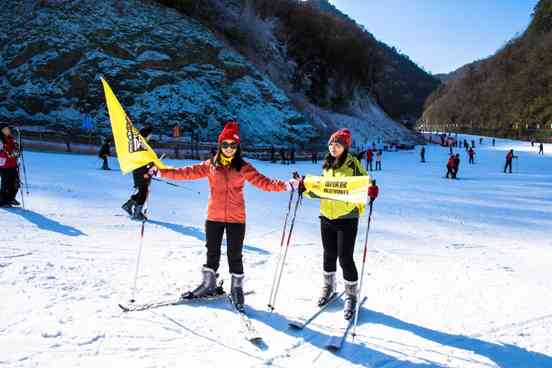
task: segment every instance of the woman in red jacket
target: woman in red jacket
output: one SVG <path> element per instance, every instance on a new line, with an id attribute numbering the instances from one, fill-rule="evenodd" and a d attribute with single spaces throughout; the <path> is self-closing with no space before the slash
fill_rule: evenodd
<path id="1" fill-rule="evenodd" d="M 0 207 L 6 207 L 17 206 L 21 204 L 16 200 L 16 196 L 19 189 L 19 183 L 18 164 L 17 160 L 19 155 L 19 148 L 15 139 L 11 134 L 10 128 L 5 124 L 0 124 L 0 167 L 1 177 L 0 200 Z"/>
<path id="2" fill-rule="evenodd" d="M 207 219 L 205 224 L 207 259 L 202 269 L 203 281 L 197 288 L 184 294 L 183 298 L 194 298 L 207 296 L 215 293 L 217 285 L 217 271 L 219 266 L 221 253 L 221 244 L 224 231 L 226 231 L 228 260 L 231 277 L 231 297 L 237 309 L 243 311 L 244 306 L 243 285 L 243 272 L 242 251 L 245 232 L 245 208 L 243 192 L 243 187 L 246 180 L 263 191 L 276 192 L 282 192 L 298 186 L 298 180 L 292 179 L 288 182 L 273 180 L 262 175 L 250 164 L 242 159 L 240 147 L 240 138 L 238 134 L 238 124 L 232 121 L 226 124 L 218 139 L 218 150 L 214 157 L 199 164 L 176 169 L 161 169 L 153 168 L 149 172 L 173 180 L 193 180 L 207 177 L 209 182 L 210 194 L 208 202 Z"/>

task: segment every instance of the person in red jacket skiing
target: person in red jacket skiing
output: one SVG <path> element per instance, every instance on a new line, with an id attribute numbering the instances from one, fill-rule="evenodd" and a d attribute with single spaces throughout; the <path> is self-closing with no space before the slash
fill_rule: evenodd
<path id="1" fill-rule="evenodd" d="M 447 178 L 454 178 L 454 174 L 455 162 L 454 155 L 450 155 L 446 165 L 447 170 L 446 177 Z"/>
<path id="2" fill-rule="evenodd" d="M 518 157 L 514 155 L 514 150 L 512 149 L 507 153 L 506 158 L 506 162 L 504 168 L 504 172 L 505 174 L 507 170 L 509 167 L 509 173 L 512 173 L 512 161 L 513 159 L 517 159 Z"/>
<path id="3" fill-rule="evenodd" d="M 21 204 L 15 199 L 20 186 L 18 166 L 18 158 L 20 153 L 18 144 L 16 140 L 12 135 L 10 127 L 5 124 L 0 124 L 0 168 L 1 176 L 0 199 L 0 206 L 3 207 L 19 206 Z"/>
<path id="4" fill-rule="evenodd" d="M 244 311 L 243 274 L 242 250 L 245 233 L 246 215 L 243 188 L 246 181 L 263 191 L 274 192 L 289 191 L 293 188 L 298 188 L 299 180 L 293 178 L 287 182 L 268 178 L 259 173 L 251 164 L 242 159 L 240 146 L 239 127 L 236 122 L 230 121 L 225 126 L 218 138 L 218 150 L 214 157 L 199 164 L 175 169 L 158 169 L 154 166 L 150 171 L 150 175 L 159 175 L 164 178 L 175 180 L 192 180 L 207 178 L 209 182 L 210 190 L 205 228 L 206 237 L 207 259 L 202 269 L 203 281 L 195 290 L 183 293 L 183 298 L 198 298 L 216 294 L 218 271 L 221 255 L 221 244 L 223 235 L 226 231 L 228 264 L 231 275 L 231 298 L 238 311 Z"/>

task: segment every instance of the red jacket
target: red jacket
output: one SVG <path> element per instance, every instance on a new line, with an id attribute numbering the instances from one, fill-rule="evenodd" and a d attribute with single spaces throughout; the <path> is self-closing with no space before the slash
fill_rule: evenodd
<path id="1" fill-rule="evenodd" d="M 447 164 L 447 168 L 451 168 L 451 169 L 455 167 L 455 162 L 453 157 L 449 157 Z"/>
<path id="2" fill-rule="evenodd" d="M 286 191 L 285 181 L 273 180 L 261 174 L 250 164 L 246 163 L 239 172 L 234 169 L 229 167 L 215 166 L 210 159 L 201 163 L 187 167 L 175 169 L 163 169 L 159 170 L 162 177 L 174 180 L 193 180 L 207 177 L 209 182 L 210 190 L 207 213 L 207 220 L 220 222 L 239 223 L 245 223 L 246 216 L 245 211 L 245 203 L 243 193 L 243 187 L 246 180 L 256 187 L 264 191 L 277 192 L 281 192 Z"/>
<path id="3" fill-rule="evenodd" d="M 14 137 L 10 136 L 5 138 L 5 144 L 0 139 L 0 168 L 4 169 L 17 167 L 17 159 L 19 152 L 18 146 Z"/>
<path id="4" fill-rule="evenodd" d="M 379 193 L 379 189 L 377 185 L 370 185 L 368 189 L 368 194 L 369 198 L 373 200 L 376 199 Z"/>
<path id="5" fill-rule="evenodd" d="M 372 161 L 373 153 L 374 152 L 370 149 L 368 149 L 366 153 L 366 156 L 368 161 Z"/>

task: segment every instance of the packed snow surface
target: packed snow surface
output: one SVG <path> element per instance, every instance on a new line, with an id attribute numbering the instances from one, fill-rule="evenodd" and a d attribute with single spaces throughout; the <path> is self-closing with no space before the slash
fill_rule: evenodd
<path id="1" fill-rule="evenodd" d="M 244 250 L 245 288 L 256 292 L 246 297 L 246 309 L 265 343 L 255 346 L 243 338 L 240 323 L 225 300 L 159 308 L 147 311 L 123 313 L 117 305 L 130 300 L 139 244 L 140 223 L 130 221 L 120 208 L 131 192 L 132 176 L 98 170 L 101 162 L 94 156 L 25 152 L 30 195 L 24 197 L 26 208 L 0 209 L 0 366 L 13 367 L 354 367 L 453 367 L 552 368 L 552 238 L 552 145 L 546 145 L 543 157 L 529 143 L 499 140 L 494 148 L 487 137 L 482 145 L 476 145 L 476 165 L 468 165 L 466 151 L 460 150 L 462 160 L 458 180 L 444 179 L 448 148 L 426 146 L 427 164 L 419 163 L 419 150 L 383 153 L 383 171 L 374 173 L 381 191 L 372 216 L 363 293 L 369 297 L 361 313 L 355 341 L 349 337 L 340 352 L 330 352 L 323 347 L 329 335 L 343 326 L 341 301 L 302 331 L 289 330 L 287 321 L 313 310 L 321 284 L 322 250 L 319 231 L 318 202 L 305 199 L 299 210 L 275 312 L 268 313 L 267 305 L 289 193 L 265 193 L 246 185 L 247 231 Z M 207 180 L 176 183 L 186 188 L 152 182 L 148 214 L 151 221 L 146 223 L 135 298 L 138 303 L 168 299 L 198 284 L 205 255 L 204 221 L 208 195 Z M 252 160 L 260 171 L 274 178 L 287 179 L 295 169 L 305 174 L 318 174 L 321 166 L 303 162 L 288 166 Z M 361 221 L 355 254 L 359 270 L 366 229 L 366 216 Z M 503 174 L 504 156 L 513 147 L 518 155 L 512 174 Z M 219 273 L 229 287 L 229 276 L 224 252 Z M 167 161 L 176 167 L 194 163 L 189 161 Z"/>

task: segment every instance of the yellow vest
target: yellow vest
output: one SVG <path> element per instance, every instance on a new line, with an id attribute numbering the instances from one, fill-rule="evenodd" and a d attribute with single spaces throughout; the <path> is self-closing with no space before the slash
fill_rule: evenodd
<path id="1" fill-rule="evenodd" d="M 358 218 L 364 213 L 365 205 L 359 205 L 352 203 L 341 201 L 326 199 L 321 199 L 320 204 L 320 214 L 325 217 L 331 220 L 338 219 L 343 219 Z M 367 176 L 368 174 L 356 158 L 349 153 L 346 159 L 342 166 L 336 169 L 323 169 L 323 177 L 335 177 L 358 176 Z"/>

